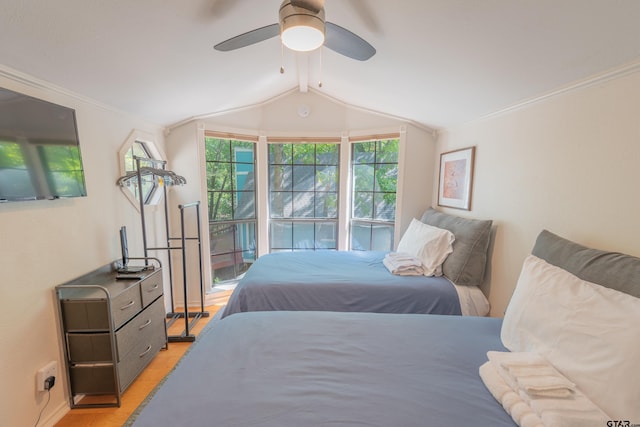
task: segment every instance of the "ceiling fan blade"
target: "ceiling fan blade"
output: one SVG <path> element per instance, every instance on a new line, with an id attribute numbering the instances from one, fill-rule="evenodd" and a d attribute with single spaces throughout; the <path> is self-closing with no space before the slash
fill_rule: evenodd
<path id="1" fill-rule="evenodd" d="M 259 28 L 239 35 L 217 44 L 213 48 L 219 51 L 230 51 L 251 45 L 279 35 L 280 31 L 280 27 L 278 23 Z"/>
<path id="2" fill-rule="evenodd" d="M 325 46 L 330 49 L 336 52 L 356 60 L 365 61 L 371 58 L 377 52 L 373 46 L 357 35 L 346 29 L 330 22 L 326 22 L 326 33 Z"/>

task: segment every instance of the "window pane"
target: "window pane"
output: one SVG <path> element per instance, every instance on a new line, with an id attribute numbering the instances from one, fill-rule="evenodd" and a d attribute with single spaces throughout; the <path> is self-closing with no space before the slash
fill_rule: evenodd
<path id="1" fill-rule="evenodd" d="M 376 146 L 375 142 L 363 142 L 359 143 L 353 144 L 353 163 L 375 163 L 375 150 Z"/>
<path id="2" fill-rule="evenodd" d="M 374 197 L 375 209 L 375 214 L 374 219 L 378 220 L 393 221 L 395 220 L 395 193 L 375 193 Z"/>
<path id="3" fill-rule="evenodd" d="M 337 191 L 338 177 L 338 166 L 319 166 L 316 168 L 315 185 L 315 189 L 318 191 Z"/>
<path id="4" fill-rule="evenodd" d="M 391 192 L 395 193 L 397 188 L 397 180 L 398 172 L 397 165 L 393 164 L 386 164 L 382 165 L 377 165 L 375 175 L 375 191 L 387 192 Z"/>
<path id="5" fill-rule="evenodd" d="M 373 165 L 365 164 L 361 165 L 353 165 L 353 173 L 354 177 L 353 181 L 354 191 L 373 191 L 375 181 L 374 177 L 375 173 L 375 169 Z"/>
<path id="6" fill-rule="evenodd" d="M 351 232 L 351 243 L 350 245 L 352 250 L 369 250 L 371 246 L 371 226 L 367 224 L 359 224 L 357 223 L 352 225 Z"/>
<path id="7" fill-rule="evenodd" d="M 293 164 L 301 165 L 299 164 L 313 165 L 315 162 L 315 144 L 293 144 Z"/>
<path id="8" fill-rule="evenodd" d="M 210 191 L 208 194 L 208 201 L 209 221 L 224 221 L 233 219 L 233 213 L 232 208 L 233 204 L 232 197 L 232 193 L 228 192 Z"/>
<path id="9" fill-rule="evenodd" d="M 315 224 L 316 240 L 315 245 L 316 249 L 337 249 L 337 243 L 336 239 L 337 233 L 337 224 L 334 222 L 318 222 Z"/>
<path id="10" fill-rule="evenodd" d="M 393 248 L 393 239 L 394 227 L 390 225 L 372 225 L 372 240 L 370 250 L 379 251 L 391 251 Z"/>
<path id="11" fill-rule="evenodd" d="M 316 164 L 321 165 L 337 165 L 339 162 L 339 146 L 336 144 L 316 144 Z"/>
<path id="12" fill-rule="evenodd" d="M 269 144 L 269 163 L 279 165 L 288 164 L 292 164 L 293 151 L 292 153 L 293 145 L 291 144 Z"/>
<path id="13" fill-rule="evenodd" d="M 208 162 L 230 162 L 230 155 L 231 151 L 230 146 L 231 142 L 230 140 L 214 138 L 206 138 L 205 157 Z"/>
<path id="14" fill-rule="evenodd" d="M 255 212 L 255 192 L 251 191 L 245 191 L 237 193 L 237 197 L 234 198 L 234 219 L 252 219 L 256 217 Z"/>
<path id="15" fill-rule="evenodd" d="M 297 192 L 293 194 L 293 218 L 313 218 L 314 214 L 315 194 L 312 192 Z"/>
<path id="16" fill-rule="evenodd" d="M 315 218 L 337 218 L 338 214 L 338 198 L 337 193 L 316 193 L 315 198 Z"/>
<path id="17" fill-rule="evenodd" d="M 356 192 L 353 196 L 353 210 L 352 217 L 360 219 L 373 219 L 374 212 L 373 211 L 373 193 L 369 192 Z"/>
<path id="18" fill-rule="evenodd" d="M 270 227 L 271 231 L 271 248 L 276 249 L 289 249 L 293 248 L 293 223 L 272 222 Z"/>
<path id="19" fill-rule="evenodd" d="M 315 184 L 315 165 L 297 165 L 293 167 L 293 175 L 292 179 L 293 183 L 293 191 L 313 191 Z"/>
<path id="20" fill-rule="evenodd" d="M 255 185 L 254 180 L 254 163 L 237 163 L 233 165 L 233 174 L 235 177 L 233 184 L 234 190 L 253 190 Z"/>
<path id="21" fill-rule="evenodd" d="M 293 223 L 293 249 L 315 249 L 315 223 Z"/>
<path id="22" fill-rule="evenodd" d="M 253 261 L 256 259 L 255 246 L 255 223 L 228 224 L 218 224 L 210 223 L 211 261 L 211 266 L 214 282 L 219 282 L 232 279 L 245 272 Z"/>
<path id="23" fill-rule="evenodd" d="M 292 173 L 293 170 L 291 166 L 272 165 L 270 168 L 270 187 L 271 191 L 291 191 L 293 186 Z"/>
<path id="24" fill-rule="evenodd" d="M 399 139 L 393 139 L 391 140 L 386 140 L 378 141 L 377 144 L 376 163 L 398 163 Z"/>
<path id="25" fill-rule="evenodd" d="M 271 197 L 270 210 L 272 218 L 288 218 L 292 217 L 293 211 L 293 194 L 286 192 L 271 192 Z"/>

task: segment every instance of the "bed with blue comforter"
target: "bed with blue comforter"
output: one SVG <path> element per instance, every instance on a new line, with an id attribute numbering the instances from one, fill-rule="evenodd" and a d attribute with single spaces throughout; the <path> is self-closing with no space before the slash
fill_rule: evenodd
<path id="1" fill-rule="evenodd" d="M 339 426 L 428 426 L 432 427 L 471 426 L 514 426 L 513 421 L 486 390 L 477 372 L 489 350 L 504 350 L 499 338 L 500 320 L 473 317 L 403 314 L 312 312 L 292 312 L 278 311 L 242 313 L 228 317 L 208 327 L 137 418 L 134 427 L 181 426 L 264 427 Z"/>
<path id="2" fill-rule="evenodd" d="M 601 427 L 616 419 L 627 425 L 640 424 L 640 371 L 636 370 L 640 352 L 640 332 L 636 326 L 640 321 L 640 259 L 627 255 L 590 249 L 545 231 L 539 235 L 531 255 L 526 257 L 514 294 L 503 319 L 463 316 L 314 311 L 267 311 L 240 313 L 219 320 L 213 319 L 151 399 L 126 423 L 135 427 L 177 426 L 266 427 L 334 426 L 409 427 L 572 425 Z M 499 375 L 489 376 L 486 367 L 507 369 L 489 360 L 496 354 L 529 358 L 535 354 L 536 364 L 528 368 L 519 361 L 514 372 L 526 372 L 512 385 L 504 382 Z M 519 382 L 531 375 L 552 375 L 541 391 L 567 391 L 571 393 L 534 395 Z"/>
<path id="3" fill-rule="evenodd" d="M 490 305 L 479 287 L 483 283 L 488 254 L 492 221 L 461 218 L 436 211 L 430 207 L 421 218 L 421 223 L 447 230 L 455 236 L 451 252 L 441 265 L 443 276 L 404 276 L 392 274 L 382 262 L 387 252 L 371 251 L 316 251 L 280 252 L 263 255 L 252 265 L 236 287 L 223 313 L 223 318 L 239 312 L 284 310 L 295 311 L 318 311 L 437 314 L 486 316 Z"/>
<path id="4" fill-rule="evenodd" d="M 293 311 L 350 311 L 392 313 L 421 313 L 461 315 L 461 307 L 459 297 L 452 283 L 446 277 L 402 276 L 391 274 L 382 262 L 386 252 L 364 251 L 314 251 L 310 252 L 285 252 L 268 254 L 259 258 L 249 269 L 232 294 L 224 310 L 223 317 L 239 312 L 284 310 Z"/>

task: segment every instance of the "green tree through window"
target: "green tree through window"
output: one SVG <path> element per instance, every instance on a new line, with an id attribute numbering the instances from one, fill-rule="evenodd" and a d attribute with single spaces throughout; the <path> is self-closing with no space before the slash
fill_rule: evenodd
<path id="1" fill-rule="evenodd" d="M 255 146 L 253 142 L 206 136 L 205 141 L 205 151 L 208 195 L 207 201 L 209 221 L 211 267 L 214 283 L 238 278 L 256 258 L 256 243 L 255 166 Z"/>
<path id="2" fill-rule="evenodd" d="M 337 249 L 338 191 L 339 145 L 335 143 L 289 143 L 289 144 L 269 144 L 269 173 L 270 185 L 269 189 L 270 209 L 270 251 Z"/>
<path id="3" fill-rule="evenodd" d="M 352 250 L 391 250 L 393 246 L 393 236 L 396 208 L 396 197 L 398 174 L 398 162 L 399 142 L 398 138 L 382 140 L 358 142 L 352 145 L 352 166 L 351 171 L 353 184 L 351 218 L 351 236 L 350 245 Z"/>

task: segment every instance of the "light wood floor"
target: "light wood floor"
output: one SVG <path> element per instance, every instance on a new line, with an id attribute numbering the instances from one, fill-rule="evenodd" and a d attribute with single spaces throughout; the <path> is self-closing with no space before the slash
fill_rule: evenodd
<path id="1" fill-rule="evenodd" d="M 185 353 L 191 343 L 187 342 L 170 342 L 167 350 L 161 350 L 158 354 L 125 392 L 122 397 L 120 407 L 108 408 L 80 408 L 72 409 L 57 423 L 55 427 L 121 427 L 140 404 L 154 388 L 171 370 Z M 211 316 L 202 318 L 190 329 L 190 333 L 197 335 L 221 307 L 222 305 L 205 306 L 205 311 L 209 312 Z M 184 319 L 178 319 L 168 330 L 168 335 L 180 335 L 184 329 Z M 199 307 L 191 311 L 200 311 Z"/>

